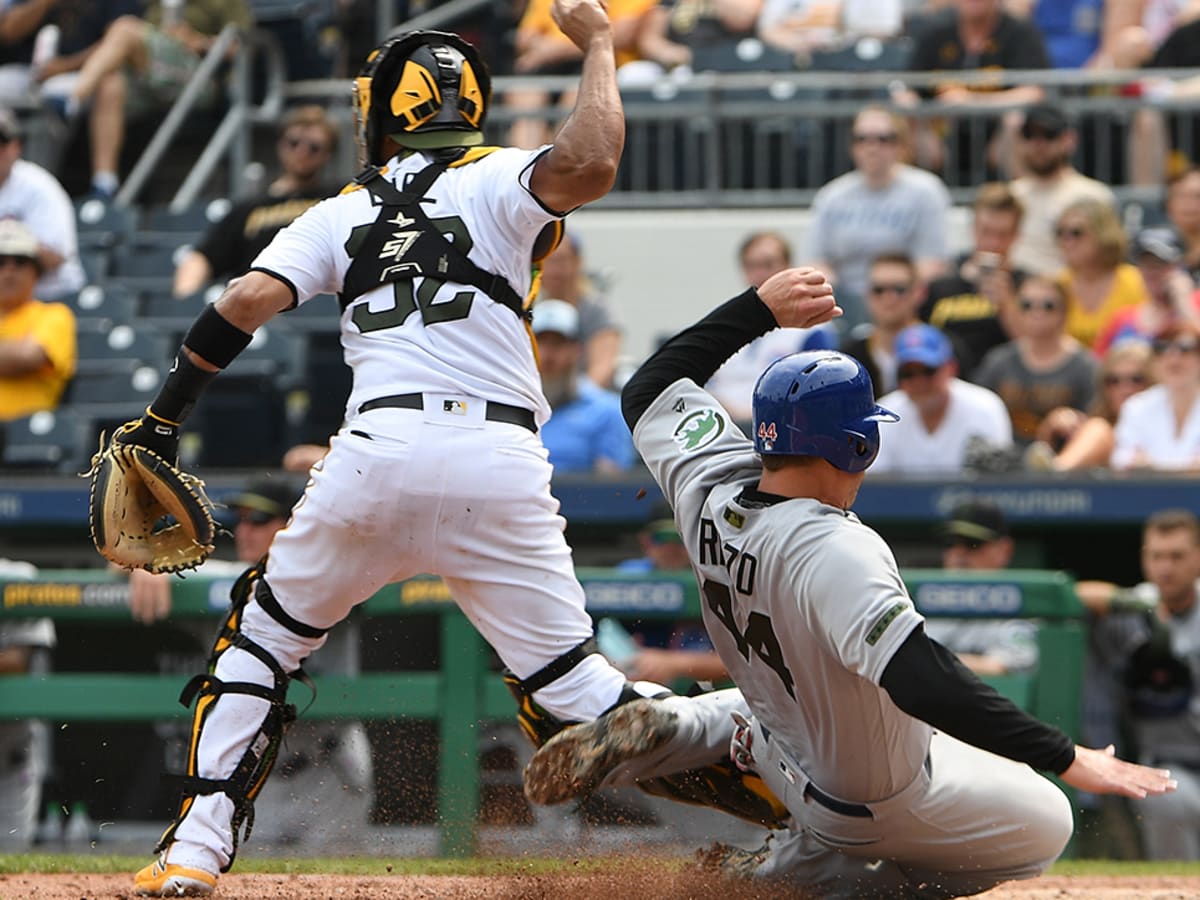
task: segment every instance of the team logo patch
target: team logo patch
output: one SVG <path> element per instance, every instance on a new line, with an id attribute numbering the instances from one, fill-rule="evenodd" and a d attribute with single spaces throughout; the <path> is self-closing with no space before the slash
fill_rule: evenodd
<path id="1" fill-rule="evenodd" d="M 467 411 L 467 406 L 465 402 L 457 400 L 443 400 L 443 412 L 454 415 L 466 415 Z"/>
<path id="2" fill-rule="evenodd" d="M 683 454 L 695 452 L 713 443 L 725 431 L 725 422 L 723 416 L 715 409 L 707 408 L 692 412 L 681 420 L 672 435 Z"/>

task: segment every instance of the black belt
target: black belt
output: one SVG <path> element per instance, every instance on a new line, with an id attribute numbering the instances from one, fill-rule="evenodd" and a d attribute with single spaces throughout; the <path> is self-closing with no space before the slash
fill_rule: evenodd
<path id="1" fill-rule="evenodd" d="M 863 804 L 845 802 L 832 797 L 822 791 L 810 781 L 805 786 L 804 795 L 832 811 L 847 816 L 863 818 L 874 818 L 871 810 Z"/>
<path id="2" fill-rule="evenodd" d="M 536 433 L 537 429 L 535 417 L 531 411 L 518 407 L 487 400 L 484 416 L 485 420 L 518 425 Z M 424 409 L 424 398 L 422 393 L 409 393 L 411 394 L 390 395 L 366 401 L 357 408 L 359 413 L 381 408 Z"/>
<path id="3" fill-rule="evenodd" d="M 845 802 L 832 797 L 822 791 L 810 781 L 806 784 L 804 792 L 805 797 L 810 798 L 830 810 L 846 816 L 865 818 L 873 818 L 873 814 L 867 805 L 862 804 Z M 926 771 L 931 777 L 931 759 L 928 754 L 923 764 Z"/>

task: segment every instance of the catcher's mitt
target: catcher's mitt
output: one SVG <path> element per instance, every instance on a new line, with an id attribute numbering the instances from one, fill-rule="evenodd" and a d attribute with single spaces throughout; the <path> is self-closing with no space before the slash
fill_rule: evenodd
<path id="1" fill-rule="evenodd" d="M 90 472 L 90 525 L 93 542 L 102 556 L 126 569 L 142 568 L 155 573 L 176 572 L 196 567 L 212 553 L 215 528 L 212 512 L 213 505 L 204 492 L 201 480 L 180 470 L 157 453 L 140 445 L 125 442 L 120 439 L 137 428 L 139 423 L 131 422 L 121 427 L 93 457 Z M 173 524 L 163 520 L 168 517 L 174 518 Z"/>

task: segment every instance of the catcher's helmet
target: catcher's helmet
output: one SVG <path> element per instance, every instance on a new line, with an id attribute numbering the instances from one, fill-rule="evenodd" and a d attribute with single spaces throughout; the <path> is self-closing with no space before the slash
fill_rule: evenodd
<path id="1" fill-rule="evenodd" d="M 880 447 L 878 421 L 898 421 L 898 415 L 875 404 L 872 382 L 865 368 L 854 358 L 835 351 L 805 351 L 781 358 L 766 369 L 754 387 L 753 412 L 756 448 L 760 454 L 816 456 L 847 472 L 860 472 L 870 467 Z"/>
<path id="2" fill-rule="evenodd" d="M 482 130 L 491 96 L 490 74 L 475 48 L 455 34 L 433 31 L 414 31 L 388 39 L 369 54 L 354 83 L 355 104 L 360 148 L 368 164 L 383 165 L 382 141 L 385 136 L 410 149 L 428 149 L 473 146 L 483 142 Z"/>

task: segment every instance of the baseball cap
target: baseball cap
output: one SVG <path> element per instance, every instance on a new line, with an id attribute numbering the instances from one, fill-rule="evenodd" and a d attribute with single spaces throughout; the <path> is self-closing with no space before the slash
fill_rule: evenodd
<path id="1" fill-rule="evenodd" d="M 1134 260 L 1144 255 L 1150 255 L 1165 263 L 1176 263 L 1183 257 L 1183 250 L 1176 234 L 1172 228 L 1159 226 L 1143 229 L 1137 234 L 1132 243 L 1131 256 Z"/>
<path id="2" fill-rule="evenodd" d="M 942 366 L 953 358 L 953 350 L 949 340 L 943 332 L 931 325 L 922 323 L 907 327 L 897 335 L 895 345 L 895 356 L 897 366 L 915 362 L 933 368 Z"/>
<path id="3" fill-rule="evenodd" d="M 950 516 L 941 529 L 944 536 L 961 538 L 983 542 L 989 542 L 1009 535 L 1009 526 L 1002 510 L 992 501 L 984 499 L 973 499 L 961 503 L 953 509 Z"/>
<path id="4" fill-rule="evenodd" d="M 1070 128 L 1070 123 L 1062 109 L 1050 104 L 1037 104 L 1027 108 L 1021 130 L 1021 136 L 1027 139 L 1036 135 L 1052 137 L 1057 137 Z"/>
<path id="5" fill-rule="evenodd" d="M 26 225 L 15 219 L 0 220 L 0 256 L 23 257 L 30 259 L 36 263 L 38 259 L 38 243 L 36 238 Z"/>
<path id="6" fill-rule="evenodd" d="M 299 495 L 298 491 L 285 481 L 265 480 L 249 484 L 244 490 L 226 499 L 224 504 L 232 510 L 242 510 L 260 514 L 264 523 L 270 519 L 287 518 Z"/>
<path id="7" fill-rule="evenodd" d="M 573 305 L 565 301 L 553 299 L 545 299 L 534 304 L 533 309 L 532 329 L 534 333 L 554 332 L 575 340 L 579 337 L 579 314 Z"/>
<path id="8" fill-rule="evenodd" d="M 652 521 L 645 527 L 645 533 L 650 540 L 657 544 L 682 543 L 682 538 L 673 519 L 667 518 Z"/>
<path id="9" fill-rule="evenodd" d="M 13 140 L 19 140 L 23 137 L 20 121 L 12 111 L 6 108 L 0 107 L 0 142 L 6 143 Z"/>

